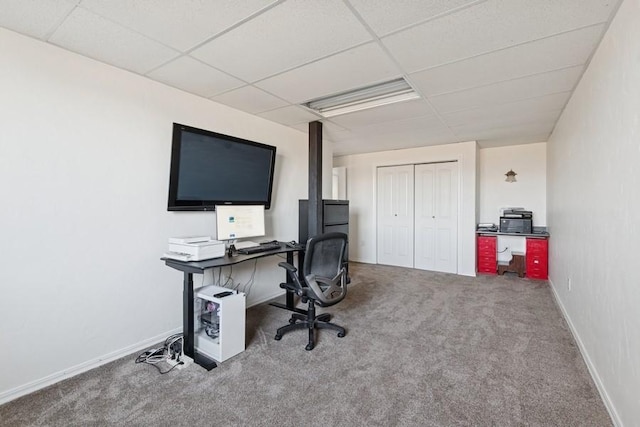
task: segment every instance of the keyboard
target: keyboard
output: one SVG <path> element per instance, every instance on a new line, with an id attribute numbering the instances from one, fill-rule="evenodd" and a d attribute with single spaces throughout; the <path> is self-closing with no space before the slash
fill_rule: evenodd
<path id="1" fill-rule="evenodd" d="M 238 254 L 252 254 L 259 253 L 281 248 L 281 244 L 277 243 L 271 243 L 248 247 L 237 249 Z"/>

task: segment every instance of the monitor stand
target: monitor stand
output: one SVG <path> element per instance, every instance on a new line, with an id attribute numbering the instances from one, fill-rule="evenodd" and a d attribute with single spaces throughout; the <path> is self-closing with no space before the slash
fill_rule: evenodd
<path id="1" fill-rule="evenodd" d="M 231 257 L 236 253 L 236 248 L 233 242 L 230 242 L 227 249 L 227 254 L 230 258 Z"/>

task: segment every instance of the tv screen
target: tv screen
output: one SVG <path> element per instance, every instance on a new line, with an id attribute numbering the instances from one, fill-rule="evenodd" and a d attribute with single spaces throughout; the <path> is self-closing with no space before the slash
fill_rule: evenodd
<path id="1" fill-rule="evenodd" d="M 264 205 L 266 209 L 270 208 L 276 151 L 276 147 L 175 123 L 173 129 L 168 206 L 168 211 L 200 211 L 215 210 L 215 205 L 233 204 L 238 205 Z"/>

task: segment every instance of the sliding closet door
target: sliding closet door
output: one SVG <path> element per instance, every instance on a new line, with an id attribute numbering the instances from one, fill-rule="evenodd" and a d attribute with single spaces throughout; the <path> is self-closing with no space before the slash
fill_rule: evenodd
<path id="1" fill-rule="evenodd" d="M 436 271 L 457 273 L 457 222 L 458 200 L 458 169 L 457 162 L 441 163 L 415 165 L 415 259 L 414 264 L 415 268 Z"/>
<path id="2" fill-rule="evenodd" d="M 414 165 L 404 165 L 406 166 L 379 167 L 377 171 L 377 263 L 382 264 L 409 267 L 413 267 L 414 199 L 413 195 L 414 187 Z"/>

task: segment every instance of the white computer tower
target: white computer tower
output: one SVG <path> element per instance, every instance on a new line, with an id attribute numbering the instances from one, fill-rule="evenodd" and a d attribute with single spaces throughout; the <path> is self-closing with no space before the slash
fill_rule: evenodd
<path id="1" fill-rule="evenodd" d="M 194 311 L 194 344 L 195 350 L 218 362 L 222 362 L 236 355 L 245 350 L 245 321 L 246 297 L 244 293 L 235 291 L 230 295 L 222 297 L 213 296 L 223 292 L 231 291 L 227 288 L 210 285 L 195 290 Z"/>

